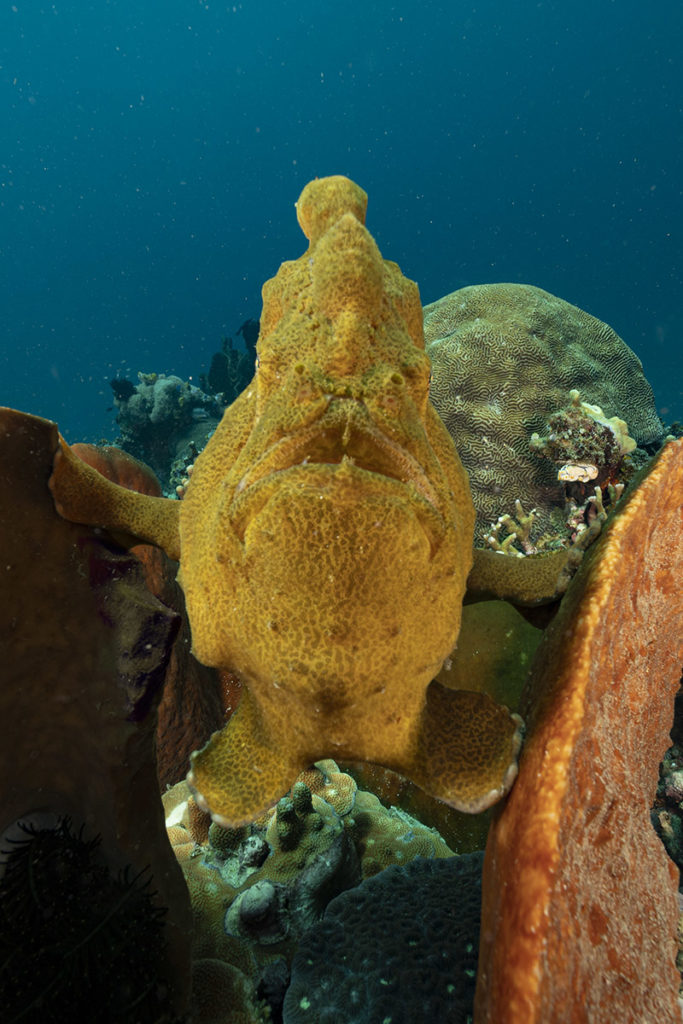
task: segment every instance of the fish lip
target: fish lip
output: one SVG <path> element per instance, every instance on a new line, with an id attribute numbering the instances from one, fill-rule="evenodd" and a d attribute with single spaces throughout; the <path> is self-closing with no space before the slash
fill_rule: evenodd
<path id="1" fill-rule="evenodd" d="M 232 493 L 229 517 L 238 540 L 244 544 L 248 525 L 256 517 L 279 486 L 285 475 L 310 471 L 312 484 L 317 471 L 319 476 L 334 471 L 334 475 L 357 474 L 359 479 L 365 478 L 365 487 L 393 485 L 395 497 L 403 496 L 413 507 L 430 542 L 432 553 L 438 549 L 445 530 L 444 510 L 435 489 L 420 461 L 403 446 L 386 435 L 374 423 L 363 405 L 354 401 L 361 409 L 357 411 L 345 404 L 343 411 L 350 410 L 347 416 L 330 416 L 326 413 L 313 423 L 273 442 L 242 477 Z"/>
<path id="2" fill-rule="evenodd" d="M 405 483 L 397 479 L 358 467 L 349 458 L 345 457 L 338 463 L 307 462 L 270 472 L 234 497 L 230 507 L 229 518 L 235 538 L 242 545 L 246 545 L 248 528 L 287 479 L 294 480 L 297 488 L 309 486 L 319 495 L 332 487 L 335 500 L 356 505 L 359 499 L 358 491 L 350 491 L 348 485 L 354 480 L 369 495 L 379 496 L 391 501 L 399 500 L 411 509 L 430 546 L 430 559 L 437 553 L 446 535 L 446 523 L 443 514 L 419 493 L 411 481 Z"/>
<path id="3" fill-rule="evenodd" d="M 412 484 L 418 494 L 438 512 L 440 504 L 435 490 L 420 462 L 404 446 L 393 440 L 377 427 L 365 409 L 364 414 L 353 413 L 340 421 L 338 417 L 332 418 L 326 415 L 312 424 L 274 442 L 240 480 L 235 489 L 233 501 L 256 484 L 272 474 L 303 466 L 339 465 L 343 462 L 376 475 L 396 480 L 405 485 Z"/>

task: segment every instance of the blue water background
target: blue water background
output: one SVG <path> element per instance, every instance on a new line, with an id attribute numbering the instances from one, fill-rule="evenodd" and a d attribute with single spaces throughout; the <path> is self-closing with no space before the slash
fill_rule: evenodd
<path id="1" fill-rule="evenodd" d="M 683 335 L 683 63 L 683 3 L 613 0 L 366 3 L 289 0 L 227 4 L 211 0 L 2 1 L 0 15 L 0 402 L 57 420 L 70 440 L 116 437 L 109 378 L 155 370 L 197 379 L 225 335 L 259 312 L 261 283 L 306 246 L 295 220 L 294 201 L 309 178 L 334 173 L 348 174 L 370 193 L 368 224 L 383 252 L 419 283 L 424 304 L 466 284 L 508 280 L 537 284 L 609 322 L 641 357 L 665 419 L 683 417 L 681 354 Z"/>

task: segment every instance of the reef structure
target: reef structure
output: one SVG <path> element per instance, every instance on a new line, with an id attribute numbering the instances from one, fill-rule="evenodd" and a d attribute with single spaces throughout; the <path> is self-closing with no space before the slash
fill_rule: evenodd
<path id="1" fill-rule="evenodd" d="M 582 436 L 574 432 L 563 464 L 614 460 L 615 417 L 624 421 L 636 443 L 654 453 L 664 434 L 652 393 L 637 356 L 608 325 L 560 298 L 532 285 L 504 283 L 466 286 L 424 307 L 425 342 L 432 365 L 431 400 L 445 423 L 468 472 L 477 515 L 474 546 L 484 549 L 493 524 L 515 513 L 516 501 L 528 515 L 533 508 L 534 517 L 530 540 L 548 549 L 551 539 L 567 539 L 565 475 L 558 478 L 557 453 L 538 441 L 550 434 L 549 421 L 570 405 L 572 392 L 579 391 L 584 412 L 607 428 L 600 434 L 593 432 L 594 449 L 589 454 L 576 447 Z M 600 454 L 600 438 L 607 450 Z"/>
<path id="2" fill-rule="evenodd" d="M 243 338 L 245 349 L 240 349 L 234 345 L 232 337 L 223 337 L 220 351 L 213 354 L 208 374 L 201 374 L 199 379 L 203 390 L 209 394 L 217 396 L 224 407 L 232 402 L 249 383 L 252 377 L 256 353 L 255 349 L 259 331 L 259 325 L 257 321 L 250 319 L 243 323 L 237 332 Z"/>
<path id="3" fill-rule="evenodd" d="M 0 976 L 5 1020 L 65 1020 L 90 995 L 92 1001 L 109 992 L 100 1011 L 101 1020 L 143 1022 L 184 1010 L 190 981 L 190 910 L 187 892 L 166 837 L 155 764 L 156 711 L 179 617 L 148 593 L 139 562 L 90 528 L 69 523 L 57 515 L 46 484 L 59 443 L 56 425 L 50 421 L 0 408 L 0 470 L 3 510 L 0 520 L 0 660 L 2 664 L 0 711 L 7 728 L 0 750 L 0 849 L 13 858 L 5 884 L 0 880 L 0 901 L 5 935 Z M 114 994 L 103 951 L 107 946 L 120 974 Z M 145 936 L 150 945 L 142 959 L 125 970 L 126 958 L 137 958 L 136 942 Z M 131 930 L 116 909 L 125 904 L 139 928 Z M 37 927 L 27 935 L 26 923 L 32 919 Z"/>
<path id="4" fill-rule="evenodd" d="M 330 904 L 341 893 L 354 891 L 365 879 L 384 878 L 391 865 L 404 868 L 417 859 L 427 864 L 455 857 L 436 829 L 427 827 L 396 807 L 385 808 L 374 794 L 358 788 L 353 778 L 328 759 L 311 767 L 300 775 L 289 794 L 251 825 L 224 830 L 199 809 L 184 782 L 164 794 L 169 836 L 186 878 L 193 906 L 195 963 L 219 959 L 234 976 L 241 977 L 246 1004 L 253 1007 L 254 1020 L 260 1020 L 266 1003 L 273 1020 L 280 1020 L 293 957 Z M 477 877 L 468 884 L 469 898 L 479 918 L 481 862 Z M 427 929 L 421 952 L 444 961 L 439 949 L 440 928 L 434 928 L 435 946 L 431 948 Z M 471 1002 L 474 989 L 473 970 L 466 979 Z M 396 937 L 391 953 L 396 956 L 402 940 Z M 230 1006 L 232 1013 L 241 1005 L 235 1000 Z M 227 1010 L 219 1023 L 232 1018 Z M 471 948 L 469 961 L 477 955 Z"/>
<path id="5" fill-rule="evenodd" d="M 557 467 L 557 479 L 567 484 L 595 482 L 594 486 L 604 487 L 618 482 L 618 474 L 624 457 L 637 447 L 637 442 L 628 433 L 628 427 L 625 421 L 616 416 L 607 418 L 600 407 L 582 401 L 579 390 L 573 389 L 569 394 L 570 401 L 565 409 L 553 414 L 548 421 L 548 433 L 542 437 L 535 433 L 530 436 L 530 447 L 550 459 Z"/>
<path id="6" fill-rule="evenodd" d="M 172 492 L 179 483 L 183 474 L 206 444 L 221 418 L 224 408 L 222 397 L 208 394 L 195 385 L 174 375 L 152 372 L 147 373 L 139 372 L 137 385 L 128 380 L 116 379 L 111 382 L 120 430 L 119 445 L 135 457 L 142 460 L 152 468 L 168 492 Z"/>
<path id="7" fill-rule="evenodd" d="M 680 583 L 683 560 L 683 440 L 668 443 L 613 517 L 572 582 L 537 651 L 521 706 L 529 729 L 517 782 L 488 837 L 483 880 L 482 938 L 475 1018 L 478 1024 L 544 1024 L 551 1021 L 604 1023 L 680 1022 L 677 969 L 678 871 L 650 825 L 650 811 L 657 788 L 659 764 L 667 747 L 683 660 L 683 603 Z"/>
<path id="8" fill-rule="evenodd" d="M 48 473 L 57 507 L 66 519 L 106 528 L 125 544 L 149 540 L 180 561 L 198 653 L 211 664 L 240 669 L 246 694 L 228 729 L 193 760 L 194 808 L 173 836 L 177 855 L 195 881 L 194 860 L 240 893 L 219 915 L 221 885 L 198 885 L 233 952 L 248 933 L 275 947 L 290 924 L 281 890 L 298 890 L 294 870 L 285 883 L 264 877 L 250 883 L 248 871 L 314 851 L 319 831 L 329 870 L 342 886 L 362 875 L 367 846 L 354 864 L 343 819 L 360 813 L 360 794 L 331 767 L 324 786 L 300 779 L 285 798 L 293 773 L 324 750 L 351 758 L 377 755 L 466 810 L 476 810 L 502 795 L 515 777 L 520 721 L 477 692 L 455 697 L 430 679 L 456 637 L 474 518 L 462 469 L 427 400 L 428 370 L 422 349 L 417 289 L 380 256 L 364 226 L 365 194 L 345 178 L 315 181 L 301 194 L 297 214 L 310 242 L 307 251 L 266 285 L 258 372 L 211 440 L 179 503 L 114 484 L 57 439 L 55 425 L 4 411 L 5 491 L 25 494 L 26 527 L 4 532 L 6 606 L 22 612 L 4 621 L 13 676 L 5 714 L 36 715 L 55 751 L 36 766 L 31 731 L 13 737 L 4 771 L 13 780 L 4 817 L 24 820 L 26 787 L 59 796 L 59 809 L 102 824 L 102 849 L 119 865 L 141 856 L 138 805 L 130 822 L 131 777 L 150 803 L 144 840 L 157 847 L 159 817 L 149 781 L 154 776 L 151 719 L 175 618 L 146 597 L 131 618 L 160 632 L 144 634 L 121 620 L 136 572 L 127 558 L 110 550 L 102 533 L 58 521 L 46 497 Z M 477 1013 L 482 1021 L 543 1023 L 568 1012 L 579 1022 L 586 993 L 598 1023 L 615 1018 L 673 1021 L 674 977 L 671 966 L 674 875 L 647 839 L 639 844 L 672 691 L 682 652 L 663 632 L 680 636 L 681 442 L 668 446 L 616 513 L 573 584 L 538 653 L 524 708 L 532 728 L 522 776 L 491 835 L 484 881 L 484 924 Z M 207 1019 L 220 1018 L 221 1002 L 241 990 L 246 1014 L 253 1008 L 233 962 L 219 961 L 208 941 L 193 973 Z M 152 867 L 181 938 L 190 934 L 163 843 Z M 28 678 L 35 663 L 67 665 L 85 623 L 86 636 L 66 692 L 59 676 Z M 105 689 L 116 680 L 116 714 L 102 721 L 102 704 L 78 706 L 78 694 L 93 692 L 93 676 Z M 180 943 L 164 968 L 184 1001 L 187 947 Z M 592 418 L 616 436 L 620 418 L 603 398 L 591 398 Z M 279 668 L 277 649 L 287 658 L 312 649 L 333 663 L 292 661 L 294 678 Z M 547 428 L 538 426 L 539 458 L 558 469 Z M 345 647 L 361 667 L 344 689 Z M 409 712 L 404 733 L 386 715 L 397 704 Z M 521 638 L 509 656 L 518 669 L 531 646 Z M 519 540 L 531 542 L 528 508 L 521 506 Z M 446 549 L 435 581 L 422 566 Z M 407 552 L 407 571 L 397 577 L 384 571 Z M 623 808 L 630 854 L 613 820 Z M 414 617 L 418 621 L 405 646 L 394 642 Z M 386 654 L 397 685 L 385 697 Z M 310 917 L 319 912 L 318 889 L 309 885 Z M 72 839 L 61 816 L 57 826 L 64 848 Z M 333 507 L 337 484 L 345 498 L 342 515 Z M 384 864 L 374 849 L 367 875 Z M 628 412 L 623 434 L 638 433 Z M 46 765 L 52 772 L 49 792 L 42 783 Z M 653 907 L 653 878 L 662 901 Z M 18 536 L 23 560 L 13 562 Z M 366 588 L 357 599 L 358 571 Z M 45 724 L 46 707 L 60 710 Z M 356 533 L 342 536 L 351 517 Z"/>

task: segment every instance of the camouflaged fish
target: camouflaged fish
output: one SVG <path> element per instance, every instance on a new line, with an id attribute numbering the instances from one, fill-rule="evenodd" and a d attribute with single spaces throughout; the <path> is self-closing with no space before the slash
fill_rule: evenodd
<path id="1" fill-rule="evenodd" d="M 520 741 L 520 720 L 483 694 L 451 690 L 432 680 L 456 642 L 467 575 L 471 565 L 474 513 L 467 478 L 448 433 L 428 400 L 430 369 L 425 350 L 418 287 L 382 256 L 364 224 L 367 196 L 344 176 L 311 181 L 297 203 L 297 216 L 310 245 L 299 259 L 285 263 L 264 288 L 255 378 L 230 407 L 198 460 L 182 502 L 153 498 L 120 488 L 78 461 L 63 441 L 50 482 L 58 511 L 68 519 L 103 526 L 122 537 L 156 543 L 178 560 L 197 659 L 238 673 L 246 689 L 237 712 L 192 759 L 188 779 L 199 801 L 221 825 L 235 825 L 252 819 L 284 795 L 304 767 L 321 758 L 375 762 L 401 772 L 430 793 L 465 811 L 479 811 L 499 798 L 513 782 Z"/>

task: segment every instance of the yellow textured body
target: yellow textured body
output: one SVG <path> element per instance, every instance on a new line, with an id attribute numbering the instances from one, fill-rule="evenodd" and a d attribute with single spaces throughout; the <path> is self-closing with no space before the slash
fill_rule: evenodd
<path id="1" fill-rule="evenodd" d="M 193 756 L 189 780 L 199 800 L 222 824 L 247 821 L 281 796 L 310 762 L 326 757 L 375 761 L 403 772 L 428 790 L 464 809 L 477 810 L 501 796 L 514 776 L 519 737 L 518 722 L 484 695 L 455 693 L 430 683 L 457 639 L 465 582 L 471 565 L 474 512 L 466 476 L 448 433 L 428 401 L 430 366 L 425 353 L 418 288 L 383 258 L 364 224 L 366 193 L 343 176 L 311 181 L 297 203 L 298 219 L 311 244 L 298 260 L 285 263 L 264 288 L 257 366 L 253 382 L 230 407 L 197 463 L 180 508 L 180 580 L 185 591 L 196 656 L 204 663 L 237 671 L 247 687 L 241 705 L 224 730 Z"/>

